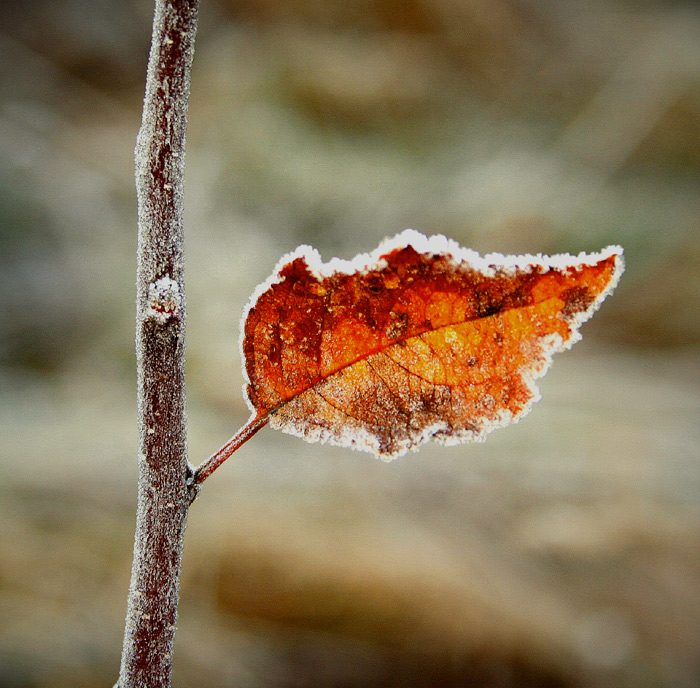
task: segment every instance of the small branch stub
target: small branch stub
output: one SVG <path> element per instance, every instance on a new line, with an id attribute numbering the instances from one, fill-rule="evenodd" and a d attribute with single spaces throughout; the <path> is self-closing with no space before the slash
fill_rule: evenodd
<path id="1" fill-rule="evenodd" d="M 169 319 L 179 316 L 182 303 L 182 299 L 179 283 L 170 277 L 165 276 L 148 285 L 148 299 L 145 314 L 146 318 L 154 320 L 161 324 L 165 324 Z"/>

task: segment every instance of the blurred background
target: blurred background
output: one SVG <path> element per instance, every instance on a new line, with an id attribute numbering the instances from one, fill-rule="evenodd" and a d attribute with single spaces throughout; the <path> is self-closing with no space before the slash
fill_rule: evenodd
<path id="1" fill-rule="evenodd" d="M 415 0 L 202 0 L 193 78 L 186 174 L 189 444 L 192 464 L 201 462 L 247 420 L 238 347 L 240 313 L 254 287 L 268 276 L 281 255 L 308 242 L 325 256 L 349 258 L 409 226 L 428 234 L 443 233 L 480 252 L 580 252 L 618 243 L 625 247 L 628 268 L 618 289 L 540 384 L 543 399 L 521 424 L 494 433 L 486 443 L 449 448 L 430 445 L 389 465 L 359 453 L 315 445 L 265 429 L 212 477 L 189 514 L 175 664 L 175 686 L 272 688 L 396 686 L 691 687 L 700 685 L 700 231 L 700 9 L 695 1 Z M 153 9 L 147 0 L 17 0 L 0 4 L 0 680 L 2 688 L 112 686 L 118 670 L 133 539 L 136 470 L 134 320 L 136 214 L 132 154 L 139 121 Z"/>

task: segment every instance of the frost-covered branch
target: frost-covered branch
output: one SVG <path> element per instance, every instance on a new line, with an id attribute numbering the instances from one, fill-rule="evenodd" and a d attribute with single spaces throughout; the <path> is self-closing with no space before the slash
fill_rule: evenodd
<path id="1" fill-rule="evenodd" d="M 118 688 L 165 688 L 170 686 L 183 540 L 187 510 L 192 498 L 187 482 L 190 472 L 187 459 L 184 374 L 185 308 L 183 269 L 183 183 L 186 119 L 198 4 L 198 0 L 156 0 L 142 124 L 136 146 L 136 181 L 138 201 L 137 331 L 139 466 L 138 503 L 133 564 Z"/>

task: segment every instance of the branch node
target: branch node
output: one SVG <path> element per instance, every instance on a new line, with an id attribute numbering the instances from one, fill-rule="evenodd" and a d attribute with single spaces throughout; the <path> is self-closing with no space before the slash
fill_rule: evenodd
<path id="1" fill-rule="evenodd" d="M 188 464 L 186 470 L 186 485 L 189 499 L 188 506 L 192 504 L 198 497 L 201 485 L 195 482 L 196 474 L 192 466 Z"/>

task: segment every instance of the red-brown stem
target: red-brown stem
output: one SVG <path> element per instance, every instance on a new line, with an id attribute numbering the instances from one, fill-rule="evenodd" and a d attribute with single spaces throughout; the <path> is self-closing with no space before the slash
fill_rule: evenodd
<path id="1" fill-rule="evenodd" d="M 136 329 L 139 451 L 138 499 L 133 562 L 118 688 L 168 688 L 171 684 L 173 643 L 176 625 L 184 531 L 192 492 L 188 484 L 184 376 L 185 320 L 183 242 L 183 185 L 186 119 L 198 0 L 156 0 L 142 123 L 136 145 L 136 181 L 138 209 L 137 323 Z"/>
<path id="2" fill-rule="evenodd" d="M 199 485 L 215 470 L 239 448 L 269 422 L 269 414 L 261 417 L 257 417 L 251 420 L 244 426 L 224 445 L 215 453 L 200 465 L 194 472 L 191 482 L 194 486 Z"/>

